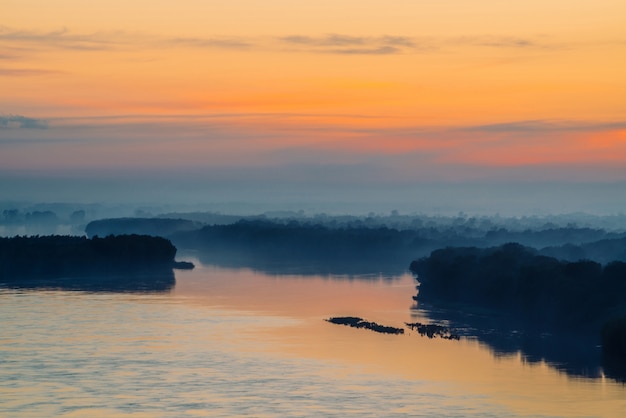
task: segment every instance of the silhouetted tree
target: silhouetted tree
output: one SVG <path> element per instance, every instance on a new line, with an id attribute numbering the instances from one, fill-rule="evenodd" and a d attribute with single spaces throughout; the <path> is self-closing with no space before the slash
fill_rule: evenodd
<path id="1" fill-rule="evenodd" d="M 469 247 L 458 248 L 452 247 L 433 251 L 430 256 L 412 262 L 410 268 L 420 282 L 418 298 L 422 300 L 440 299 L 458 302 L 471 303 L 492 308 L 502 309 L 529 320 L 538 321 L 547 328 L 556 326 L 579 327 L 592 327 L 618 312 L 626 311 L 626 263 L 618 262 L 610 263 L 603 269 L 599 263 L 588 260 L 565 262 L 549 257 L 538 255 L 536 250 L 513 243 L 484 249 Z"/>

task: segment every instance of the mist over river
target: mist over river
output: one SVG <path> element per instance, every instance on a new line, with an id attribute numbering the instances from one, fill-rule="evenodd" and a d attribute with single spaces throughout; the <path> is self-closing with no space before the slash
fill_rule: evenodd
<path id="1" fill-rule="evenodd" d="M 626 386 L 604 377 L 588 378 L 567 374 L 545 362 L 528 363 L 520 353 L 500 357 L 477 340 L 463 338 L 459 341 L 426 338 L 407 329 L 404 335 L 388 335 L 328 323 L 323 320 L 333 316 L 357 316 L 389 326 L 403 327 L 405 322 L 429 322 L 428 311 L 415 305 L 415 279 L 410 275 L 304 275 L 295 270 L 274 273 L 204 265 L 195 260 L 196 270 L 176 272 L 176 285 L 167 292 L 92 292 L 43 289 L 0 288 L 0 415 L 10 417 L 55 416 L 169 417 L 176 416 L 459 416 L 624 416 L 626 412 Z"/>

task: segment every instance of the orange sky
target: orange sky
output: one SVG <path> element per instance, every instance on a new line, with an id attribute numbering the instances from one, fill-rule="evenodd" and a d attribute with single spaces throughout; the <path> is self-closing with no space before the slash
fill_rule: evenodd
<path id="1" fill-rule="evenodd" d="M 393 177 L 401 170 L 403 182 L 421 176 L 407 168 L 413 164 L 428 168 L 432 179 L 464 179 L 473 168 L 501 170 L 510 167 L 567 169 L 584 181 L 581 166 L 596 180 L 626 181 L 626 33 L 624 29 L 626 3 L 620 0 L 578 1 L 446 1 L 442 2 L 326 1 L 309 2 L 236 0 L 232 1 L 60 1 L 10 0 L 3 4 L 0 28 L 0 166 L 4 170 L 42 169 L 231 167 L 343 164 L 371 164 Z"/>

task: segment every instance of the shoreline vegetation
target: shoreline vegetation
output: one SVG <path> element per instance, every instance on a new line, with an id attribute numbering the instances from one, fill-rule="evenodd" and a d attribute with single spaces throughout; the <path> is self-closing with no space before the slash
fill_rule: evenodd
<path id="1" fill-rule="evenodd" d="M 92 290 L 170 290 L 175 282 L 173 269 L 190 269 L 194 267 L 192 263 L 176 261 L 175 256 L 177 251 L 173 244 L 165 238 L 143 235 L 123 235 L 88 238 L 84 237 L 51 235 L 43 236 L 0 238 L 0 283 L 12 287 L 30 287 L 34 288 L 49 287 Z"/>
<path id="2" fill-rule="evenodd" d="M 482 309 L 492 312 L 488 317 L 493 318 L 503 314 L 511 328 L 518 328 L 530 335 L 554 334 L 588 336 L 602 346 L 603 361 L 623 373 L 626 362 L 626 263 L 617 260 L 604 265 L 591 260 L 565 261 L 543 255 L 536 250 L 516 243 L 509 243 L 501 246 L 484 248 L 468 247 L 450 247 L 433 251 L 430 255 L 411 262 L 410 269 L 418 281 L 418 294 L 413 298 L 417 301 L 438 306 L 466 306 L 467 318 L 459 321 L 475 319 L 472 311 Z"/>

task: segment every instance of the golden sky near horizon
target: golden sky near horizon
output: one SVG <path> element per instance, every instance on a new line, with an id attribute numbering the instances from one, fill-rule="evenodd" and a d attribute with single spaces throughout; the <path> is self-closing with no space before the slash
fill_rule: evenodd
<path id="1" fill-rule="evenodd" d="M 413 164 L 441 167 L 543 167 L 588 168 L 598 180 L 626 180 L 626 2 L 613 0 L 589 1 L 320 1 L 312 2 L 235 0 L 231 1 L 19 1 L 4 2 L 0 23 L 0 163 L 4 169 L 43 168 L 138 167 L 218 166 L 302 164 L 358 164 L 366 162 L 392 167 L 410 179 Z M 597 174 L 597 167 L 610 171 Z"/>

